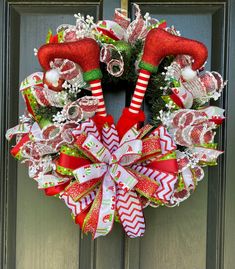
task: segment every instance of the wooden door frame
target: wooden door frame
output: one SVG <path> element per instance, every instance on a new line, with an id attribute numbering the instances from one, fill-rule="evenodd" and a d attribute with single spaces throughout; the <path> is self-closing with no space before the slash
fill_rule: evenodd
<path id="1" fill-rule="evenodd" d="M 233 91 L 235 88 L 235 81 L 232 76 L 235 72 L 235 39 L 235 33 L 233 30 L 235 26 L 235 1 L 229 0 L 227 1 L 174 1 L 174 4 L 182 5 L 196 5 L 221 6 L 224 13 L 225 37 L 222 41 L 224 45 L 224 69 L 222 73 L 229 82 L 220 104 L 228 112 L 227 120 L 224 124 L 219 134 L 219 143 L 222 145 L 225 152 L 217 168 L 210 171 L 209 178 L 217 178 L 215 185 L 210 184 L 208 196 L 208 214 L 207 247 L 207 269 L 230 269 L 235 262 L 235 258 L 231 250 L 235 248 L 234 241 L 233 224 L 235 220 L 235 214 L 233 205 L 235 201 L 235 196 L 232 194 L 235 189 L 235 182 L 233 178 L 235 174 L 235 169 L 233 163 L 233 152 L 235 152 L 235 124 L 233 127 L 233 122 L 235 122 L 235 107 L 233 103 L 235 99 Z M 0 66 L 0 102 L 1 118 L 0 127 L 1 131 L 0 158 L 0 171 L 1 175 L 0 196 L 1 232 L 1 244 L 0 248 L 1 254 L 1 268 L 15 268 L 15 244 L 16 224 L 17 164 L 9 155 L 10 146 L 5 139 L 5 132 L 7 128 L 17 123 L 18 100 L 14 99 L 14 93 L 18 88 L 17 79 L 11 80 L 12 76 L 15 75 L 14 69 L 17 64 L 17 53 L 19 45 L 17 42 L 10 42 L 10 38 L 18 33 L 12 33 L 10 16 L 15 12 L 14 6 L 20 5 L 42 5 L 51 3 L 35 1 L 0 0 L 0 16 L 1 20 L 0 29 Z M 158 5 L 174 5 L 169 1 L 141 2 L 135 1 L 141 4 L 147 4 L 154 3 Z M 65 4 L 64 1 L 57 0 L 53 5 L 60 5 Z M 65 2 L 71 5 L 77 5 L 82 2 Z M 100 1 L 90 1 L 91 4 L 100 4 Z M 14 18 L 18 23 L 19 17 L 15 14 Z M 216 201 L 216 203 L 210 203 L 210 200 Z M 14 58 L 14 66 L 11 58 Z M 16 41 L 20 39 L 15 38 Z"/>

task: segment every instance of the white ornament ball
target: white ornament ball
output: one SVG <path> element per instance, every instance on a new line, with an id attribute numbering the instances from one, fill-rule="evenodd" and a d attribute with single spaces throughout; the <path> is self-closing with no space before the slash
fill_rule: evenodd
<path id="1" fill-rule="evenodd" d="M 46 81 L 50 83 L 55 87 L 57 87 L 58 86 L 60 77 L 59 73 L 56 69 L 52 69 L 50 70 L 45 73 L 45 77 Z"/>
<path id="2" fill-rule="evenodd" d="M 183 78 L 185 81 L 189 81 L 195 78 L 197 74 L 197 72 L 193 70 L 192 70 L 190 66 L 186 66 L 188 67 L 183 68 L 181 72 L 181 74 Z"/>

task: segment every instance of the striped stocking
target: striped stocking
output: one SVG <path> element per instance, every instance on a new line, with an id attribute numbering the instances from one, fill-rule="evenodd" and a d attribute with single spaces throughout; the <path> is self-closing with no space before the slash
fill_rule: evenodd
<path id="1" fill-rule="evenodd" d="M 97 114 L 101 116 L 107 116 L 104 100 L 102 88 L 101 84 L 101 80 L 94 80 L 89 82 L 91 87 L 92 95 L 93 96 L 97 98 L 98 98 L 99 103 L 98 105 Z"/>
<path id="2" fill-rule="evenodd" d="M 141 107 L 144 97 L 148 84 L 149 79 L 151 74 L 150 72 L 143 69 L 141 69 L 139 73 L 138 79 L 136 85 L 133 97 L 132 98 L 131 103 L 129 109 L 129 111 L 135 114 L 136 114 L 140 111 L 139 110 Z"/>

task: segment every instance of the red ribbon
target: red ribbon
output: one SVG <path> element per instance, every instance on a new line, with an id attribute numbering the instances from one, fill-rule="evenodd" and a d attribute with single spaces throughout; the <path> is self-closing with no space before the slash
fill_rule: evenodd
<path id="1" fill-rule="evenodd" d="M 157 160 L 152 162 L 148 165 L 146 166 L 152 169 L 154 169 L 162 172 L 173 173 L 178 173 L 178 167 L 177 160 L 175 159 L 172 159 L 168 160 Z"/>
<path id="2" fill-rule="evenodd" d="M 90 206 L 91 207 L 90 205 L 86 210 L 82 212 L 75 217 L 75 223 L 79 225 L 81 229 L 82 229 L 84 221 L 86 217 L 90 210 Z"/>
<path id="3" fill-rule="evenodd" d="M 184 105 L 180 99 L 176 94 L 171 94 L 170 97 L 175 104 L 181 108 L 184 108 Z"/>
<path id="4" fill-rule="evenodd" d="M 20 152 L 21 148 L 26 142 L 30 141 L 29 134 L 25 134 L 27 135 L 24 135 L 20 141 L 11 149 L 10 153 L 11 153 L 13 157 L 17 157 L 15 156 Z"/>
<path id="5" fill-rule="evenodd" d="M 44 189 L 45 194 L 48 196 L 53 196 L 60 193 L 61 192 L 69 185 L 70 181 L 68 181 L 64 183 L 56 186 L 51 187 Z"/>
<path id="6" fill-rule="evenodd" d="M 71 169 L 73 169 L 73 170 L 83 166 L 91 163 L 91 161 L 90 160 L 85 158 L 72 156 L 65 154 L 61 152 L 57 163 L 59 166 Z"/>

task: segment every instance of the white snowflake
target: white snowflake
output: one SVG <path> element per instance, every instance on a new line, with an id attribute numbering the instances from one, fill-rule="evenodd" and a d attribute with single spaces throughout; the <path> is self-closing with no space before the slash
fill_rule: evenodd
<path id="1" fill-rule="evenodd" d="M 86 19 L 87 24 L 92 25 L 94 24 L 94 17 L 89 15 L 88 16 L 87 14 Z"/>
<path id="2" fill-rule="evenodd" d="M 213 95 L 213 99 L 216 101 L 217 100 L 221 97 L 221 93 L 217 92 L 216 91 Z"/>
<path id="3" fill-rule="evenodd" d="M 85 17 L 80 13 L 76 14 L 74 14 L 74 16 L 76 19 L 76 35 L 78 39 L 81 39 L 85 37 L 93 37 L 92 29 L 96 27 L 96 26 L 94 22 L 94 17 L 89 15 L 86 16 L 86 20 Z"/>
<path id="4" fill-rule="evenodd" d="M 176 107 L 175 103 L 172 101 L 168 101 L 170 102 L 166 103 L 165 107 L 169 110 L 175 109 Z"/>
<path id="5" fill-rule="evenodd" d="M 63 123 L 67 120 L 66 116 L 60 111 L 55 115 L 53 115 L 53 119 L 52 119 L 54 123 L 57 123 L 59 125 Z"/>
<path id="6" fill-rule="evenodd" d="M 80 13 L 76 13 L 78 14 L 74 14 L 74 17 L 78 20 L 84 20 L 84 16 Z"/>
<path id="7" fill-rule="evenodd" d="M 38 53 L 38 49 L 36 48 L 34 48 L 34 54 L 36 57 Z"/>
<path id="8" fill-rule="evenodd" d="M 197 155 L 193 152 L 192 151 L 190 148 L 187 148 L 184 152 L 187 156 L 188 157 L 190 166 L 193 168 L 198 165 L 198 164 L 200 160 Z"/>
<path id="9" fill-rule="evenodd" d="M 20 124 L 21 123 L 31 122 L 31 118 L 24 115 L 22 115 L 20 116 L 19 117 Z"/>
<path id="10" fill-rule="evenodd" d="M 145 21 L 145 25 L 148 26 L 148 23 L 151 19 L 150 15 L 147 11 L 144 16 Z"/>
<path id="11" fill-rule="evenodd" d="M 69 93 L 73 94 L 77 94 L 77 93 L 81 92 L 81 89 L 80 89 L 78 84 L 76 83 L 75 82 L 69 90 Z"/>
<path id="12" fill-rule="evenodd" d="M 65 81 L 62 85 L 63 88 L 66 89 L 66 90 L 71 88 L 73 86 L 69 83 L 67 83 L 69 82 L 65 80 Z"/>
<path id="13" fill-rule="evenodd" d="M 163 125 L 168 126 L 170 126 L 171 122 L 171 113 L 170 111 L 166 111 L 160 110 L 159 112 L 159 116 L 157 116 L 157 119 L 161 121 Z"/>

